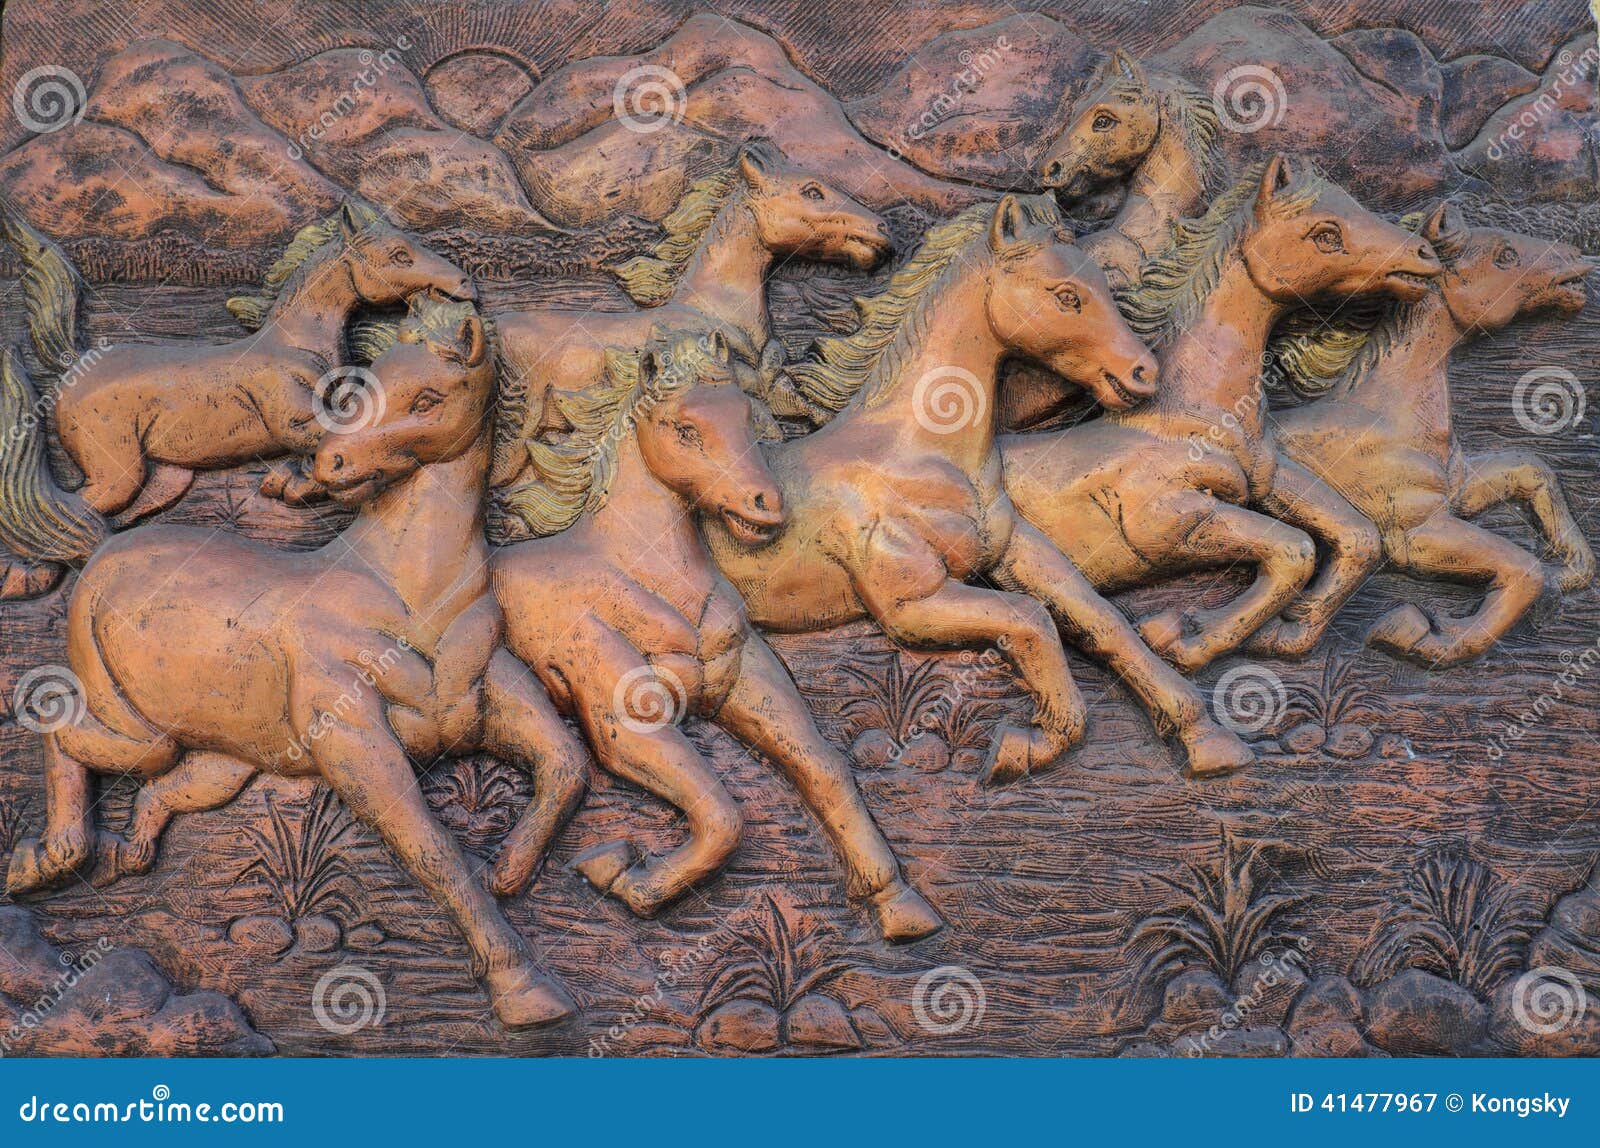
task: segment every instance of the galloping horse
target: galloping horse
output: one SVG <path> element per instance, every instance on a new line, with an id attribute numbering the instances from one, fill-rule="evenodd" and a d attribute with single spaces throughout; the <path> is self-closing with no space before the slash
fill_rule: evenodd
<path id="1" fill-rule="evenodd" d="M 1101 262 L 1114 289 L 1136 285 L 1143 262 L 1163 254 L 1172 244 L 1176 222 L 1202 213 L 1220 162 L 1215 147 L 1219 119 L 1207 95 L 1175 76 L 1151 74 L 1119 48 L 1110 55 L 1069 114 L 1067 126 L 1043 155 L 1039 172 L 1043 185 L 1054 190 L 1063 205 L 1093 208 L 1126 182 L 1126 194 L 1109 226 L 1079 239 L 1083 247 Z"/>
<path id="2" fill-rule="evenodd" d="M 1419 301 L 1393 310 L 1355 351 L 1355 356 L 1320 400 L 1275 414 L 1277 442 L 1285 455 L 1319 475 L 1379 527 L 1386 558 L 1409 575 L 1489 586 L 1484 600 L 1473 613 L 1463 618 L 1430 617 L 1414 604 L 1400 605 L 1381 617 L 1367 638 L 1371 644 L 1429 666 L 1452 666 L 1479 656 L 1514 624 L 1539 596 L 1546 582 L 1541 562 L 1511 542 L 1463 520 L 1501 503 L 1516 502 L 1527 508 L 1553 551 L 1564 561 L 1558 584 L 1566 592 L 1588 586 L 1594 578 L 1594 556 L 1550 468 L 1531 454 L 1514 450 L 1466 455 L 1453 435 L 1450 409 L 1449 358 L 1464 341 L 1499 331 L 1515 321 L 1540 315 L 1575 316 L 1585 304 L 1584 278 L 1594 268 L 1576 248 L 1492 228 L 1470 228 L 1448 201 L 1429 214 L 1420 232 L 1436 249 L 1445 265 L 1435 288 Z M 1279 358 L 1294 363 L 1292 343 Z"/>
<path id="3" fill-rule="evenodd" d="M 372 365 L 378 392 L 351 398 L 377 416 L 329 432 L 315 455 L 313 475 L 337 502 L 362 504 L 358 516 L 340 538 L 317 552 L 291 553 L 226 532 L 151 524 L 112 537 L 87 564 L 71 597 L 67 655 L 88 703 L 82 719 L 44 736 L 48 811 L 44 838 L 17 844 L 7 883 L 14 894 L 48 887 L 89 861 L 98 843 L 89 806 L 91 771 L 144 777 L 127 841 L 101 834 L 99 844 L 114 872 L 141 871 L 154 863 L 158 835 L 174 815 L 226 805 L 257 773 L 321 778 L 358 818 L 375 828 L 409 874 L 452 914 L 467 940 L 497 1016 L 508 1026 L 547 1024 L 571 1011 L 565 995 L 536 971 L 516 934 L 419 794 L 411 762 L 482 751 L 533 768 L 537 792 L 518 846 L 524 865 L 540 853 L 581 796 L 589 758 L 531 677 L 501 645 L 503 618 L 491 591 L 484 526 L 494 368 L 477 314 L 464 310 L 456 357 L 444 358 L 406 334 Z M 414 306 L 450 306 L 422 298 Z"/>
<path id="4" fill-rule="evenodd" d="M 1107 408 L 1128 409 L 1155 392 L 1157 364 L 1118 314 L 1100 268 L 1074 246 L 1053 201 L 1006 196 L 997 206 L 977 205 L 929 232 L 922 246 L 881 295 L 863 303 L 864 324 L 854 336 L 822 342 L 818 361 L 791 368 L 809 398 L 841 413 L 820 430 L 769 449 L 789 519 L 770 542 L 754 547 L 723 523 L 707 519 L 705 530 L 712 552 L 762 629 L 808 632 L 870 617 L 896 642 L 921 649 L 999 645 L 1037 702 L 1033 727 L 1001 726 L 991 752 L 989 778 L 997 782 L 1047 767 L 1080 738 L 1086 718 L 1056 626 L 1092 657 L 1106 662 L 1153 713 L 1159 730 L 1182 740 L 1193 774 L 1227 773 L 1252 759 L 1242 741 L 1213 722 L 1196 690 L 1146 649 L 1119 611 L 1099 597 L 1049 540 L 1016 516 L 1004 489 L 995 433 L 994 387 L 1002 356 L 1023 354 L 1090 390 Z M 979 576 L 997 582 L 1004 590 L 966 584 Z"/>
<path id="5" fill-rule="evenodd" d="M 1420 299 L 1441 265 L 1428 242 L 1369 213 L 1308 165 L 1293 172 L 1282 156 L 1255 168 L 1193 225 L 1180 225 L 1180 241 L 1170 254 L 1145 267 L 1141 288 L 1124 299 L 1135 329 L 1154 338 L 1162 355 L 1162 387 L 1155 400 L 1132 412 L 1115 411 L 1066 431 L 1003 438 L 1006 489 L 1020 514 L 1065 552 L 1099 590 L 1115 590 L 1205 568 L 1243 563 L 1256 568 L 1252 587 L 1220 607 L 1173 608 L 1144 620 L 1139 629 L 1154 648 L 1183 671 L 1193 671 L 1258 634 L 1251 648 L 1273 656 L 1298 656 L 1312 648 L 1336 610 L 1379 560 L 1379 541 L 1372 525 L 1310 471 L 1279 456 L 1265 412 L 1262 355 L 1276 320 L 1308 300 L 1371 298 Z M 1293 601 L 1315 572 L 1316 550 L 1307 532 L 1327 544 L 1330 558 L 1303 599 Z"/>
<path id="6" fill-rule="evenodd" d="M 635 866 L 631 844 L 619 840 L 587 852 L 577 867 L 596 886 L 647 917 L 720 867 L 741 839 L 740 810 L 677 723 L 691 713 L 713 721 L 784 771 L 828 833 L 845 863 L 850 895 L 868 900 L 886 940 L 913 941 L 940 928 L 940 918 L 901 877 L 896 859 L 870 816 L 844 759 L 820 734 L 787 671 L 748 621 L 738 596 L 713 565 L 696 524 L 696 511 L 718 518 L 736 540 L 757 545 L 785 521 L 782 497 L 756 446 L 751 401 L 735 383 L 726 341 L 716 332 L 651 338 L 637 369 L 599 401 L 606 414 L 564 447 L 566 459 L 586 480 L 568 487 L 583 513 L 565 533 L 506 546 L 494 558 L 494 586 L 507 616 L 507 646 L 540 676 L 559 705 L 579 721 L 603 766 L 684 811 L 690 839 L 667 855 Z M 526 850 L 520 829 L 513 832 L 493 874 L 495 891 L 508 895 L 526 885 L 539 849 Z"/>
<path id="7" fill-rule="evenodd" d="M 777 415 L 811 417 L 806 405 L 774 373 L 772 334 L 765 299 L 765 280 L 775 262 L 801 257 L 869 271 L 892 249 L 885 221 L 847 195 L 788 165 L 772 145 L 758 141 L 745 145 L 731 169 L 698 181 L 663 224 L 668 233 L 652 256 L 632 258 L 618 269 L 625 288 L 642 309 L 623 312 L 584 310 L 531 310 L 495 315 L 494 322 L 506 379 L 507 412 L 500 418 L 499 443 L 492 484 L 499 489 L 515 481 L 530 461 L 521 447 L 543 433 L 571 429 L 555 397 L 606 383 L 608 348 L 635 355 L 655 326 L 722 332 L 740 360 L 760 370 L 758 380 L 740 363 L 741 383 Z"/>

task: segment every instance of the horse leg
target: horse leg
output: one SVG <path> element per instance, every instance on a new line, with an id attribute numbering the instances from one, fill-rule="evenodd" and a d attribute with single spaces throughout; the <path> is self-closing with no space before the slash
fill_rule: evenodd
<path id="1" fill-rule="evenodd" d="M 1154 562 L 1165 573 L 1175 574 L 1191 569 L 1245 563 L 1255 565 L 1256 576 L 1251 586 L 1230 602 L 1217 608 L 1171 608 L 1145 619 L 1137 628 L 1147 642 L 1181 671 L 1191 673 L 1224 654 L 1240 647 L 1265 621 L 1279 613 L 1307 582 L 1314 571 L 1315 547 L 1302 531 L 1199 491 L 1186 491 L 1157 500 L 1123 523 L 1131 547 Z"/>
<path id="2" fill-rule="evenodd" d="M 1478 609 L 1464 618 L 1431 618 L 1409 602 L 1389 611 L 1375 623 L 1367 638 L 1369 644 L 1428 667 L 1450 667 L 1478 657 L 1506 633 L 1537 599 L 1545 586 L 1543 568 L 1538 559 L 1505 539 L 1457 518 L 1433 518 L 1407 532 L 1403 569 L 1414 576 L 1489 584 L 1489 589 Z"/>
<path id="3" fill-rule="evenodd" d="M 845 760 L 818 730 L 790 675 L 764 640 L 752 631 L 747 635 L 737 681 L 715 718 L 726 730 L 781 769 L 828 834 L 844 863 L 850 896 L 869 899 L 884 938 L 893 944 L 914 941 L 938 931 L 943 923 L 936 911 L 904 880 L 894 853 L 872 818 Z"/>
<path id="4" fill-rule="evenodd" d="M 1542 461 L 1521 451 L 1499 451 L 1466 459 L 1466 474 L 1454 496 L 1454 508 L 1461 516 L 1471 518 L 1492 506 L 1508 502 L 1519 503 L 1530 512 L 1551 549 L 1562 559 L 1564 566 L 1559 578 L 1560 589 L 1568 592 L 1587 587 L 1594 580 L 1595 556 L 1570 510 L 1555 473 Z"/>
<path id="5" fill-rule="evenodd" d="M 620 898 L 637 916 L 648 917 L 720 868 L 735 850 L 742 836 L 742 818 L 734 801 L 695 748 L 675 725 L 646 729 L 636 723 L 625 724 L 610 703 L 610 688 L 603 704 L 585 698 L 582 715 L 600 762 L 608 771 L 640 787 L 683 812 L 688 824 L 688 841 L 662 856 L 633 864 L 633 850 L 626 840 L 614 841 L 589 850 L 575 862 L 577 870 L 597 888 Z"/>
<path id="6" fill-rule="evenodd" d="M 1019 521 L 995 572 L 999 581 L 1044 602 L 1068 639 L 1085 654 L 1108 667 L 1139 699 L 1163 737 L 1176 736 L 1187 754 L 1187 775 L 1195 777 L 1222 776 L 1252 763 L 1255 754 L 1238 736 L 1215 721 L 1195 686 L 1152 652 L 1119 610 L 1099 594 L 1076 566 L 1031 524 Z"/>
<path id="7" fill-rule="evenodd" d="M 578 808 L 584 792 L 590 759 L 586 748 L 561 719 L 541 684 L 507 649 L 496 650 L 484 679 L 485 699 L 484 749 L 531 772 L 536 794 L 504 842 L 492 870 L 489 888 L 499 896 L 513 896 L 525 889 L 541 868 L 554 838 Z"/>
<path id="8" fill-rule="evenodd" d="M 1377 527 L 1316 475 L 1286 457 L 1279 457 L 1272 487 L 1261 500 L 1261 507 L 1274 517 L 1309 534 L 1326 545 L 1330 558 L 1297 599 L 1253 636 L 1246 648 L 1253 654 L 1274 657 L 1301 657 L 1314 647 L 1341 606 L 1377 568 L 1382 558 L 1382 540 Z"/>
<path id="9" fill-rule="evenodd" d="M 25 600 L 40 597 L 55 587 L 65 573 L 66 567 L 60 563 L 49 561 L 36 561 L 12 553 L 4 547 L 0 547 L 0 601 Z"/>
<path id="10" fill-rule="evenodd" d="M 84 482 L 76 492 L 88 506 L 108 518 L 122 511 L 132 503 L 145 483 L 147 463 L 140 440 L 132 433 L 119 433 L 106 437 L 86 432 L 84 427 L 69 419 L 62 419 L 58 428 L 63 445 L 84 474 Z"/>
<path id="11" fill-rule="evenodd" d="M 993 784 L 1047 769 L 1083 737 L 1087 713 L 1051 616 L 1042 604 L 1026 595 L 971 586 L 951 580 L 940 557 L 919 541 L 881 529 L 870 535 L 863 565 L 850 573 L 857 593 L 865 607 L 892 640 L 914 648 L 956 648 L 983 645 L 997 646 L 1011 663 L 1037 704 L 1035 726 L 1025 730 L 1008 724 L 997 727 L 986 778 Z"/>
<path id="12" fill-rule="evenodd" d="M 85 864 L 92 856 L 94 839 L 90 770 L 62 749 L 55 734 L 46 734 L 43 740 L 44 771 L 46 795 L 46 824 L 42 838 L 24 838 L 16 844 L 10 859 L 6 882 L 7 892 L 14 896 L 41 891 L 64 881 Z"/>
<path id="13" fill-rule="evenodd" d="M 153 463 L 145 480 L 134 500 L 124 509 L 109 518 L 114 529 L 124 529 L 145 518 L 169 507 L 179 501 L 192 485 L 195 475 L 194 470 L 166 463 Z"/>
<path id="14" fill-rule="evenodd" d="M 125 836 L 102 831 L 98 836 L 103 870 L 96 875 L 106 881 L 149 871 L 155 861 L 160 837 L 176 815 L 204 812 L 222 807 L 234 799 L 257 773 L 256 767 L 225 754 L 208 751 L 190 751 L 176 767 L 141 787 L 134 802 L 133 814 Z"/>
<path id="15" fill-rule="evenodd" d="M 316 687 L 298 683 L 294 706 L 295 732 L 309 748 L 322 776 L 354 816 L 376 830 L 408 873 L 456 920 L 472 951 L 474 972 L 483 978 L 494 1013 L 507 1028 L 540 1026 L 565 1018 L 574 1008 L 565 993 L 539 973 L 527 956 L 522 941 L 486 890 L 476 882 L 457 843 L 435 820 L 419 790 L 407 753 L 386 728 L 372 697 L 358 712 L 349 712 L 348 697 L 335 681 Z"/>

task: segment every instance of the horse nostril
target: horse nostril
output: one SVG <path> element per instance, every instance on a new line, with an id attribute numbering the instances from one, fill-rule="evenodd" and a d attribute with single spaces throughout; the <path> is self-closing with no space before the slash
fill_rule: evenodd
<path id="1" fill-rule="evenodd" d="M 876 226 L 876 232 L 880 237 L 887 238 L 889 237 L 889 230 L 886 223 L 880 221 Z"/>
<path id="2" fill-rule="evenodd" d="M 1432 246 L 1425 243 L 1419 246 L 1418 253 L 1420 258 L 1429 263 L 1437 262 L 1437 256 Z"/>
<path id="3" fill-rule="evenodd" d="M 1047 179 L 1056 179 L 1060 177 L 1062 173 L 1062 164 L 1058 159 L 1050 162 L 1045 171 L 1045 175 Z"/>
<path id="4" fill-rule="evenodd" d="M 1132 377 L 1135 382 L 1141 384 L 1145 384 L 1147 373 L 1146 368 L 1142 365 L 1137 365 L 1132 372 Z"/>
<path id="5" fill-rule="evenodd" d="M 757 493 L 753 499 L 753 504 L 756 509 L 765 511 L 766 507 L 766 497 L 765 493 Z"/>

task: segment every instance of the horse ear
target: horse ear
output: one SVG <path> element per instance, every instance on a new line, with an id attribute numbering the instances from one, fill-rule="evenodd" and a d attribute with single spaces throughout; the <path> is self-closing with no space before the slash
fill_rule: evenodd
<path id="1" fill-rule="evenodd" d="M 1258 210 L 1269 207 L 1280 192 L 1289 186 L 1291 179 L 1288 157 L 1278 152 L 1268 163 L 1262 175 L 1257 201 Z"/>
<path id="2" fill-rule="evenodd" d="M 341 227 L 346 237 L 352 237 L 361 231 L 363 224 L 356 205 L 350 201 L 345 201 L 340 208 Z"/>
<path id="3" fill-rule="evenodd" d="M 711 353 L 715 360 L 722 364 L 727 364 L 731 359 L 731 351 L 729 343 L 723 332 L 715 329 L 710 336 L 710 347 Z"/>
<path id="4" fill-rule="evenodd" d="M 1442 200 L 1429 215 L 1423 224 L 1421 231 L 1422 237 L 1433 243 L 1447 242 L 1466 229 L 1465 221 L 1456 205 L 1448 200 Z"/>
<path id="5" fill-rule="evenodd" d="M 648 391 L 660 374 L 660 365 L 658 352 L 652 349 L 641 352 L 638 367 L 638 385 L 640 390 Z"/>
<path id="6" fill-rule="evenodd" d="M 1022 233 L 1024 225 L 1021 209 L 1016 196 L 1007 194 L 998 204 L 989 229 L 989 246 L 994 253 L 1001 253 L 1016 242 Z"/>
<path id="7" fill-rule="evenodd" d="M 759 191 L 767 191 L 775 166 L 770 146 L 762 146 L 763 141 L 751 141 L 741 148 L 739 155 L 739 165 L 742 176 L 751 187 Z"/>
<path id="8" fill-rule="evenodd" d="M 1146 86 L 1145 74 L 1139 62 L 1119 47 L 1113 50 L 1110 67 L 1113 76 L 1121 82 L 1142 88 Z"/>

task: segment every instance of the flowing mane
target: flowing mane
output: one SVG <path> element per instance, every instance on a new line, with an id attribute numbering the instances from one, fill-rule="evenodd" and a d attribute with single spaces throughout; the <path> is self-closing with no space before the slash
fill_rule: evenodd
<path id="1" fill-rule="evenodd" d="M 308 225 L 299 230 L 264 276 L 260 295 L 236 296 L 227 300 L 226 307 L 243 326 L 252 331 L 260 328 L 288 282 L 314 254 L 341 236 L 343 209 L 324 219 Z M 367 204 L 352 200 L 347 203 L 362 230 L 382 220 L 376 209 Z"/>
<path id="2" fill-rule="evenodd" d="M 666 342 L 661 369 L 648 382 L 641 378 L 639 353 L 606 350 L 607 382 L 582 391 L 555 393 L 554 400 L 573 429 L 558 445 L 529 440 L 522 444 L 538 477 L 502 495 L 502 508 L 522 521 L 534 537 L 545 537 L 566 530 L 585 513 L 597 510 L 605 504 L 615 472 L 620 444 L 634 433 L 638 421 L 662 400 L 702 382 L 733 382 L 732 370 L 708 351 L 702 335 L 680 334 Z"/>
<path id="3" fill-rule="evenodd" d="M 1222 173 L 1218 142 L 1220 123 L 1214 102 L 1202 90 L 1177 76 L 1163 74 L 1161 104 L 1164 120 L 1169 120 L 1182 134 L 1201 182 L 1208 195 L 1215 190 L 1213 185 Z"/>
<path id="4" fill-rule="evenodd" d="M 901 357 L 924 332 L 915 319 L 919 302 L 933 295 L 952 272 L 966 267 L 968 261 L 957 259 L 974 241 L 985 237 L 996 208 L 993 203 L 981 202 L 968 207 L 948 221 L 929 230 L 914 255 L 892 276 L 886 290 L 872 297 L 857 297 L 854 302 L 862 323 L 850 336 L 821 339 L 812 346 L 808 360 L 787 368 L 802 396 L 822 408 L 835 413 L 845 407 L 871 377 L 893 376 Z M 1018 197 L 1029 222 L 1062 230 L 1065 226 L 1057 206 L 1051 197 Z"/>
<path id="5" fill-rule="evenodd" d="M 1173 247 L 1143 264 L 1138 285 L 1118 294 L 1118 303 L 1134 332 L 1156 347 L 1162 346 L 1193 321 L 1220 278 L 1226 263 L 1237 250 L 1254 206 L 1266 163 L 1255 164 L 1233 186 L 1216 198 L 1202 218 L 1177 222 Z M 1299 213 L 1330 185 L 1310 164 L 1298 163 L 1291 168 L 1291 184 L 1273 201 L 1275 210 L 1291 216 Z"/>

